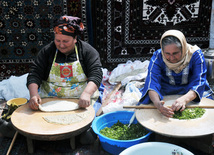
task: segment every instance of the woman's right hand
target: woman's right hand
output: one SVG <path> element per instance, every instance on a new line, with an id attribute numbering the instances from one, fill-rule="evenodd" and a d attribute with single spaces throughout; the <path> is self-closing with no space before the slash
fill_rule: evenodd
<path id="1" fill-rule="evenodd" d="M 29 107 L 34 110 L 38 110 L 39 104 L 41 104 L 41 99 L 38 93 L 38 85 L 35 83 L 31 83 L 31 85 L 30 83 L 28 87 L 30 94 Z"/>
<path id="2" fill-rule="evenodd" d="M 172 118 L 170 117 L 173 117 L 174 113 L 172 109 L 164 106 L 165 101 L 164 103 L 164 101 L 160 101 L 157 107 L 158 109 L 164 116 Z"/>
<path id="3" fill-rule="evenodd" d="M 41 99 L 39 95 L 34 95 L 36 96 L 32 96 L 29 102 L 29 107 L 34 110 L 38 110 L 39 106 L 40 103 L 41 105 Z"/>
<path id="4" fill-rule="evenodd" d="M 154 90 L 149 90 L 149 91 L 148 93 L 151 100 L 154 104 L 155 106 L 164 116 L 169 117 L 173 117 L 174 113 L 172 109 L 164 106 L 164 102 L 165 103 L 162 99 L 161 101 L 160 98 L 157 92 L 153 91 Z"/>

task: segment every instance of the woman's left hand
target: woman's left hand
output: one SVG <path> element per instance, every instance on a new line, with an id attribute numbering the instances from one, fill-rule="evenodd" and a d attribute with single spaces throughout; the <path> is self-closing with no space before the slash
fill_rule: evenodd
<path id="1" fill-rule="evenodd" d="M 180 108 L 180 111 L 182 111 L 186 108 L 186 104 L 187 104 L 193 100 L 197 97 L 197 94 L 192 90 L 190 90 L 190 91 L 177 99 L 176 99 L 175 103 L 172 104 L 172 110 L 174 111 L 178 111 Z"/>
<path id="2" fill-rule="evenodd" d="M 186 101 L 183 96 L 177 99 L 176 100 L 172 105 L 172 107 L 171 107 L 173 111 L 179 111 L 177 110 L 183 111 L 186 107 L 186 103 L 187 105 Z"/>
<path id="3" fill-rule="evenodd" d="M 91 95 L 85 92 L 83 92 L 80 97 L 79 100 L 78 105 L 79 103 L 79 107 L 84 108 L 91 106 L 90 105 L 90 97 Z"/>

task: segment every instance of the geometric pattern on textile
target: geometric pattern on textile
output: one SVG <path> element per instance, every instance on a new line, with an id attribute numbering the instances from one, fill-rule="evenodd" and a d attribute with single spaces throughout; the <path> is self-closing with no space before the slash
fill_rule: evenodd
<path id="1" fill-rule="evenodd" d="M 203 49 L 209 47 L 209 42 L 210 22 L 212 1 L 208 0 L 193 0 L 189 1 L 177 0 L 162 1 L 156 0 L 138 0 L 134 1 L 130 0 L 123 1 L 119 0 L 101 0 L 93 2 L 94 9 L 92 9 L 95 21 L 94 24 L 94 46 L 100 53 L 103 66 L 111 70 L 118 64 L 126 62 L 128 60 L 140 60 L 142 61 L 150 59 L 154 51 L 160 48 L 159 42 L 162 34 L 169 29 L 177 29 L 183 32 L 189 44 L 196 44 Z"/>
<path id="2" fill-rule="evenodd" d="M 29 68 L 32 62 L 36 56 L 39 50 L 50 42 L 54 39 L 53 28 L 54 22 L 61 16 L 65 14 L 79 15 L 84 16 L 81 14 L 87 11 L 82 11 L 81 6 L 84 6 L 85 1 L 67 0 L 54 0 L 40 1 L 36 0 L 22 1 L 24 0 L 16 1 L 8 1 L 4 0 L 0 2 L 0 65 L 0 80 L 8 78 L 12 75 L 19 76 L 29 72 Z M 86 31 L 84 31 L 83 40 L 85 35 L 87 37 Z M 86 23 L 83 21 L 84 25 Z"/>

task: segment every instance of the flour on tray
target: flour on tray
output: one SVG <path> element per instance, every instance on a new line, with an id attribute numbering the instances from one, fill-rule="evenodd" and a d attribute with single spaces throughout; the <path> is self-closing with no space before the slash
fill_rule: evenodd
<path id="1" fill-rule="evenodd" d="M 79 105 L 77 103 L 69 101 L 63 100 L 56 100 L 58 101 L 53 101 L 47 102 L 43 104 L 39 105 L 39 109 L 42 111 L 47 112 L 65 111 L 69 111 L 78 109 L 79 107 Z"/>

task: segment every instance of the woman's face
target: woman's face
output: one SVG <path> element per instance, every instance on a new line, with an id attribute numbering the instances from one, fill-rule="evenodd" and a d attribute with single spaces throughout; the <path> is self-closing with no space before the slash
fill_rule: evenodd
<path id="1" fill-rule="evenodd" d="M 171 63 L 175 63 L 179 62 L 182 58 L 182 54 L 181 49 L 176 46 L 176 44 L 169 44 L 171 45 L 166 45 L 163 50 L 163 53 L 166 59 Z"/>
<path id="2" fill-rule="evenodd" d="M 60 34 L 55 34 L 55 38 L 54 41 L 57 49 L 62 53 L 66 55 L 68 55 L 73 52 L 75 47 L 75 43 L 77 42 L 76 37 L 75 38 L 71 36 Z"/>

